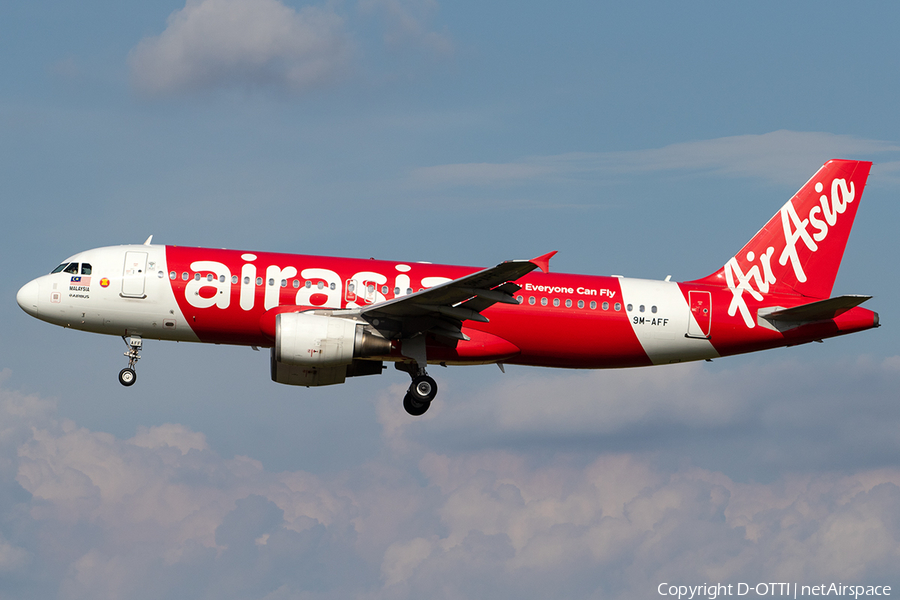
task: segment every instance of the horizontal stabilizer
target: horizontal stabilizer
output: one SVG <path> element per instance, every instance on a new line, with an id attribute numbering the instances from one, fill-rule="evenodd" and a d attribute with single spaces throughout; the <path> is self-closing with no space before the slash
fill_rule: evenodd
<path id="1" fill-rule="evenodd" d="M 774 307 L 759 309 L 758 316 L 771 322 L 792 323 L 806 323 L 832 319 L 870 299 L 873 296 L 857 295 L 845 295 L 789 308 Z"/>

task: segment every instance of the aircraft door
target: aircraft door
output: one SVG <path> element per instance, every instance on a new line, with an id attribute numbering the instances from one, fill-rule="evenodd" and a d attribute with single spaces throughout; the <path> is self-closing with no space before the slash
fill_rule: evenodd
<path id="1" fill-rule="evenodd" d="M 121 295 L 124 297 L 141 298 L 146 297 L 145 290 L 145 276 L 148 256 L 147 252 L 127 251 L 125 255 Z"/>
<path id="2" fill-rule="evenodd" d="M 700 338 L 708 339 L 710 337 L 711 317 L 711 293 L 707 291 L 689 291 L 689 304 L 692 318 L 689 319 L 687 337 Z"/>

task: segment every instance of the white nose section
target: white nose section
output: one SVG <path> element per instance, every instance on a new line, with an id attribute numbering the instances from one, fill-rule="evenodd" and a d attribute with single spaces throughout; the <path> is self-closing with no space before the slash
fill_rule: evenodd
<path id="1" fill-rule="evenodd" d="M 33 316 L 37 316 L 38 312 L 39 288 L 39 281 L 33 280 L 21 288 L 18 292 L 16 298 L 19 305 L 25 312 Z"/>

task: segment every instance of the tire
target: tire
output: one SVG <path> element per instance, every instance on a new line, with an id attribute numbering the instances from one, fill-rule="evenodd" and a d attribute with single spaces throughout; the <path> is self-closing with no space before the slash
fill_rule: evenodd
<path id="1" fill-rule="evenodd" d="M 409 415 L 418 417 L 424 414 L 430 406 L 430 402 L 422 402 L 416 399 L 411 392 L 407 392 L 404 398 L 403 403 L 404 408 Z"/>
<path id="2" fill-rule="evenodd" d="M 118 377 L 119 381 L 122 385 L 127 387 L 133 385 L 136 381 L 136 373 L 133 369 L 129 368 L 125 368 L 120 371 Z"/>
<path id="3" fill-rule="evenodd" d="M 434 399 L 437 393 L 437 387 L 436 382 L 429 376 L 424 375 L 414 378 L 410 387 L 408 393 L 414 397 L 417 402 L 422 403 L 429 403 Z"/>

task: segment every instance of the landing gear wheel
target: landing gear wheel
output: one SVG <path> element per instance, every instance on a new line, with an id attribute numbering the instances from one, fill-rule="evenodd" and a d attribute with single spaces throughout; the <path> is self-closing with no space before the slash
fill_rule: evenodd
<path id="1" fill-rule="evenodd" d="M 412 416 L 421 416 L 427 411 L 430 406 L 430 402 L 422 402 L 416 399 L 412 392 L 407 392 L 403 401 L 403 405 L 406 412 Z"/>
<path id="2" fill-rule="evenodd" d="M 128 360 L 128 366 L 119 372 L 119 381 L 122 385 L 127 387 L 133 385 L 136 380 L 136 373 L 134 369 L 136 363 L 140 358 L 140 351 L 142 347 L 142 338 L 136 335 L 132 335 L 130 340 L 126 340 L 124 336 L 121 337 L 128 347 L 128 351 L 123 354 Z"/>
<path id="3" fill-rule="evenodd" d="M 136 373 L 133 369 L 129 368 L 125 368 L 120 371 L 118 377 L 120 383 L 124 386 L 130 386 L 134 384 L 136 380 Z"/>
<path id="4" fill-rule="evenodd" d="M 430 403 L 437 394 L 437 386 L 435 381 L 428 375 L 421 375 L 414 378 L 408 392 L 418 402 Z"/>

